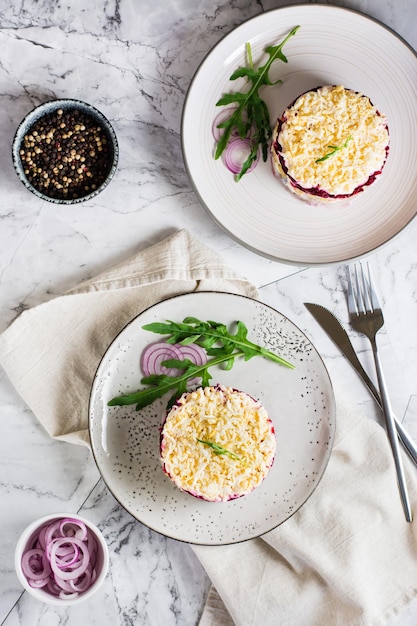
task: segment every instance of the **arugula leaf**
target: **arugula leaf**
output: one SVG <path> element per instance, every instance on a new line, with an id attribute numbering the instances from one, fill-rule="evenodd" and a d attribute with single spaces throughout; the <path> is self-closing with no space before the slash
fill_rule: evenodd
<path id="1" fill-rule="evenodd" d="M 197 365 L 188 359 L 168 359 L 162 363 L 165 367 L 178 369 L 182 372 L 176 376 L 169 376 L 165 374 L 155 374 L 142 378 L 141 383 L 149 386 L 138 391 L 113 398 L 108 402 L 108 406 L 136 405 L 136 410 L 140 410 L 163 396 L 168 392 L 174 390 L 174 394 L 170 398 L 168 406 L 172 406 L 176 399 L 187 391 L 187 381 L 192 378 L 201 378 L 201 386 L 209 386 L 212 376 L 209 370 L 212 366 L 222 365 L 227 371 L 233 367 L 236 358 L 242 358 L 246 361 L 256 356 L 262 356 L 287 367 L 294 369 L 293 365 L 269 350 L 252 342 L 247 338 L 248 330 L 244 323 L 238 320 L 234 334 L 229 332 L 225 324 L 214 321 L 202 321 L 194 317 L 186 317 L 181 324 L 168 320 L 164 323 L 158 322 L 144 325 L 142 329 L 167 336 L 167 343 L 181 343 L 185 345 L 193 342 L 205 349 L 208 356 L 212 358 L 202 365 Z"/>
<path id="2" fill-rule="evenodd" d="M 181 324 L 168 320 L 165 324 L 153 323 L 143 326 L 144 330 L 169 336 L 167 342 L 172 344 L 181 343 L 190 336 L 194 337 L 194 343 L 204 348 L 209 356 L 218 356 L 222 354 L 228 354 L 232 356 L 234 350 L 238 350 L 246 361 L 255 356 L 263 356 L 273 361 L 291 368 L 295 367 L 284 359 L 267 349 L 252 342 L 247 338 L 248 330 L 242 321 L 236 321 L 236 330 L 234 334 L 229 331 L 226 325 L 215 321 L 202 321 L 193 317 L 186 317 Z"/>
<path id="3" fill-rule="evenodd" d="M 269 112 L 266 104 L 259 94 L 259 89 L 263 86 L 270 86 L 283 83 L 279 80 L 272 82 L 269 76 L 269 71 L 273 62 L 278 59 L 287 63 L 287 59 L 281 50 L 286 42 L 296 33 L 300 26 L 295 26 L 280 44 L 275 46 L 268 46 L 265 50 L 269 57 L 265 64 L 256 69 L 253 66 L 251 47 L 248 42 L 246 45 L 249 67 L 242 67 L 235 70 L 230 77 L 231 81 L 241 78 L 245 78 L 252 84 L 250 89 L 247 93 L 239 92 L 226 93 L 217 101 L 216 106 L 225 106 L 236 103 L 237 107 L 229 118 L 219 124 L 217 128 L 223 128 L 224 132 L 218 141 L 215 153 L 215 159 L 219 158 L 225 149 L 230 139 L 232 133 L 235 128 L 242 139 L 246 137 L 252 126 L 256 129 L 251 140 L 251 152 L 244 163 L 240 172 L 236 175 L 235 180 L 239 181 L 256 159 L 259 145 L 262 149 L 263 160 L 267 161 L 268 149 L 268 141 L 272 133 Z"/>
<path id="4" fill-rule="evenodd" d="M 214 442 L 209 441 L 201 440 L 197 438 L 197 442 L 204 444 L 212 448 L 215 455 L 226 455 L 230 457 L 231 459 L 236 460 L 240 460 L 241 458 L 240 456 L 226 449 L 218 444 Z"/>
<path id="5" fill-rule="evenodd" d="M 326 160 L 340 150 L 347 147 L 349 141 L 350 141 L 354 138 L 350 135 L 342 145 L 338 146 L 332 145 L 328 145 L 327 147 L 332 150 L 331 151 L 322 157 L 318 159 L 315 160 L 315 164 Z"/>
<path id="6" fill-rule="evenodd" d="M 129 394 L 115 397 L 108 402 L 108 406 L 118 406 L 136 404 L 136 410 L 140 410 L 173 389 L 177 392 L 171 397 L 170 404 L 187 390 L 187 383 L 190 378 L 198 377 L 202 379 L 201 386 L 208 386 L 212 377 L 208 369 L 213 366 L 229 360 L 230 356 L 227 354 L 210 360 L 200 366 L 196 365 L 188 359 L 181 360 L 173 359 L 169 359 L 163 362 L 163 366 L 177 368 L 183 370 L 181 374 L 177 376 L 170 376 L 163 374 L 155 374 L 142 378 L 141 383 L 150 386 L 146 388 Z"/>

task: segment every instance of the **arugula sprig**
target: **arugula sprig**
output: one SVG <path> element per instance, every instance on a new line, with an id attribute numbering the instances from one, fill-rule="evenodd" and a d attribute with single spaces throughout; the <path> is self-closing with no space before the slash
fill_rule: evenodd
<path id="1" fill-rule="evenodd" d="M 222 446 L 214 442 L 203 440 L 197 438 L 197 442 L 201 443 L 211 448 L 216 455 L 226 455 L 230 457 L 231 459 L 236 460 L 240 460 L 241 458 L 240 456 L 226 449 Z"/>
<path id="2" fill-rule="evenodd" d="M 108 402 L 108 406 L 136 405 L 136 410 L 142 409 L 170 391 L 174 390 L 174 394 L 170 398 L 168 406 L 172 405 L 178 397 L 187 391 L 187 381 L 192 378 L 201 378 L 201 386 L 208 386 L 212 378 L 210 368 L 221 365 L 226 369 L 230 370 L 233 366 L 236 358 L 242 358 L 246 361 L 255 356 L 262 356 L 277 363 L 293 369 L 293 365 L 281 357 L 263 347 L 252 342 L 247 338 L 248 330 L 244 323 L 239 320 L 236 324 L 236 329 L 235 333 L 230 332 L 225 324 L 213 321 L 202 321 L 194 317 L 186 317 L 181 324 L 169 320 L 165 323 L 158 322 L 145 325 L 144 329 L 158 334 L 167 335 L 167 344 L 181 343 L 183 345 L 194 343 L 204 348 L 210 358 L 202 365 L 197 365 L 188 359 L 169 359 L 163 362 L 164 366 L 181 370 L 180 374 L 176 376 L 170 376 L 163 374 L 155 374 L 142 378 L 141 383 L 149 386 L 138 391 L 113 398 Z"/>
<path id="3" fill-rule="evenodd" d="M 210 320 L 206 321 L 190 316 L 184 319 L 182 323 L 178 323 L 168 320 L 164 323 L 153 323 L 143 326 L 144 329 L 158 334 L 167 335 L 167 343 L 173 344 L 178 343 L 185 345 L 194 343 L 204 348 L 208 356 L 220 357 L 227 356 L 225 368 L 231 370 L 236 356 L 243 356 L 245 361 L 255 356 L 263 356 L 277 363 L 293 368 L 293 366 L 281 357 L 265 348 L 250 341 L 247 336 L 249 331 L 242 321 L 235 322 L 235 332 L 230 332 L 225 324 Z"/>
<path id="4" fill-rule="evenodd" d="M 342 145 L 338 146 L 333 145 L 329 145 L 327 146 L 331 151 L 320 158 L 315 160 L 315 163 L 323 162 L 332 156 L 338 151 L 342 149 L 347 147 L 349 142 L 354 138 L 350 135 Z"/>
<path id="5" fill-rule="evenodd" d="M 223 355 L 225 356 L 212 359 L 200 366 L 198 366 L 188 359 L 181 360 L 175 359 L 168 359 L 161 364 L 169 368 L 176 368 L 182 370 L 181 374 L 177 376 L 170 376 L 163 374 L 153 374 L 141 379 L 141 383 L 150 387 L 132 393 L 116 397 L 108 402 L 108 406 L 119 406 L 136 404 L 136 410 L 139 410 L 147 406 L 170 391 L 175 389 L 175 392 L 168 402 L 168 406 L 172 406 L 176 399 L 187 390 L 187 383 L 190 378 L 198 377 L 202 379 L 201 386 L 208 386 L 212 377 L 208 369 L 230 359 L 230 355 Z"/>
<path id="6" fill-rule="evenodd" d="M 266 161 L 268 156 L 268 142 L 272 133 L 269 112 L 266 104 L 259 94 L 259 89 L 263 86 L 281 84 L 281 80 L 272 82 L 269 76 L 269 71 L 273 62 L 278 59 L 286 63 L 288 61 L 282 50 L 286 42 L 296 33 L 300 26 L 295 26 L 280 44 L 275 46 L 268 46 L 265 50 L 269 57 L 265 64 L 256 69 L 253 65 L 251 47 L 249 43 L 245 44 L 248 58 L 248 67 L 243 67 L 236 69 L 230 77 L 231 81 L 241 78 L 247 78 L 251 84 L 251 88 L 247 93 L 241 92 L 234 92 L 223 95 L 217 102 L 215 106 L 225 106 L 236 103 L 237 107 L 231 116 L 219 124 L 218 129 L 223 127 L 224 131 L 217 144 L 215 154 L 215 159 L 219 158 L 225 149 L 230 139 L 232 133 L 235 128 L 242 139 L 247 136 L 252 126 L 255 130 L 251 140 L 251 152 L 244 163 L 240 172 L 236 175 L 235 180 L 239 181 L 248 170 L 257 157 L 259 144 L 261 145 L 263 160 Z"/>

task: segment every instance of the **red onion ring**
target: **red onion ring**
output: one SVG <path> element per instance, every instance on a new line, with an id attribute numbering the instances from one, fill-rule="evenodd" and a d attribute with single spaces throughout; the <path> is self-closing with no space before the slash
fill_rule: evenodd
<path id="1" fill-rule="evenodd" d="M 46 586 L 48 590 L 51 594 L 55 596 L 59 596 L 62 590 L 57 584 L 53 578 L 50 578 Z"/>
<path id="2" fill-rule="evenodd" d="M 188 359 L 197 365 L 203 365 L 207 360 L 207 355 L 205 351 L 202 347 L 197 344 L 191 344 L 187 345 L 177 345 L 180 351 L 183 359 Z M 195 377 L 188 380 L 188 386 L 196 385 L 200 383 L 202 377 Z"/>
<path id="3" fill-rule="evenodd" d="M 45 546 L 46 546 L 51 543 L 52 539 L 56 537 L 60 537 L 59 532 L 60 521 L 57 521 L 53 523 L 46 527 L 44 535 Z"/>
<path id="4" fill-rule="evenodd" d="M 240 173 L 243 165 L 251 151 L 251 141 L 247 138 L 243 139 L 237 138 L 230 141 L 226 147 L 225 151 L 223 153 L 223 160 L 228 170 L 235 174 Z M 255 168 L 259 160 L 259 149 L 257 155 L 257 156 L 247 171 L 249 173 Z"/>
<path id="5" fill-rule="evenodd" d="M 70 580 L 68 581 L 56 575 L 55 576 L 55 582 L 57 586 L 59 589 L 59 594 L 61 591 L 65 591 L 72 594 L 75 591 L 70 584 Z"/>
<path id="6" fill-rule="evenodd" d="M 32 580 L 41 580 L 50 575 L 51 569 L 48 562 L 45 558 L 45 555 L 41 549 L 32 549 L 27 551 L 26 551 L 22 557 L 22 569 L 26 572 L 25 575 Z"/>
<path id="7" fill-rule="evenodd" d="M 82 592 L 86 590 L 90 587 L 92 579 L 92 575 L 91 570 L 87 569 L 82 576 L 79 577 L 77 581 L 71 580 L 69 581 L 69 585 L 72 590 L 78 592 Z"/>
<path id="8" fill-rule="evenodd" d="M 225 131 L 223 128 L 218 128 L 218 125 L 225 121 L 232 116 L 233 112 L 237 109 L 234 107 L 230 108 L 226 108 L 221 110 L 216 116 L 213 121 L 212 128 L 212 133 L 214 138 L 217 143 Z M 239 135 L 237 131 L 233 129 L 231 137 L 238 137 Z"/>
<path id="9" fill-rule="evenodd" d="M 87 529 L 86 525 L 82 522 L 77 520 L 68 518 L 62 522 L 59 527 L 62 536 L 74 536 L 83 541 L 87 538 Z"/>
<path id="10" fill-rule="evenodd" d="M 181 354 L 176 345 L 169 344 L 165 342 L 157 342 L 148 345 L 141 354 L 141 369 L 144 375 L 147 376 L 154 374 L 160 375 L 163 374 L 170 376 L 178 376 L 181 371 L 174 368 L 167 368 L 160 364 L 170 359 L 177 359 L 181 360 Z"/>
<path id="11" fill-rule="evenodd" d="M 46 543 L 45 536 L 46 532 L 48 529 L 48 525 L 43 525 L 45 526 L 42 526 L 39 532 L 39 534 L 37 538 L 37 545 L 44 550 L 46 549 Z"/>
<path id="12" fill-rule="evenodd" d="M 55 553 L 55 560 L 59 567 L 66 568 L 70 568 L 75 566 L 79 562 L 80 552 L 79 548 L 75 545 L 71 545 L 71 546 L 66 543 L 64 547 L 58 547 Z"/>
<path id="13" fill-rule="evenodd" d="M 59 598 L 67 600 L 68 599 L 74 599 L 78 597 L 79 596 L 78 592 L 69 593 L 62 590 L 59 594 Z"/>
<path id="14" fill-rule="evenodd" d="M 79 540 L 74 537 L 69 538 L 65 537 L 63 538 L 54 540 L 51 551 L 50 566 L 55 575 L 64 580 L 74 579 L 82 575 L 88 567 L 90 556 L 86 546 Z M 77 561 L 75 569 L 71 567 L 68 572 L 68 565 L 63 570 L 59 565 L 56 558 L 56 551 L 63 541 L 65 543 L 70 542 L 79 547 L 82 555 L 82 561 Z"/>
<path id="15" fill-rule="evenodd" d="M 147 376 L 154 374 L 165 374 L 169 376 L 177 376 L 181 374 L 182 370 L 171 368 L 167 368 L 160 364 L 171 358 L 182 360 L 188 359 L 197 365 L 203 365 L 207 360 L 207 356 L 205 350 L 197 344 L 182 345 L 180 344 L 169 344 L 162 342 L 158 342 L 147 345 L 141 356 L 141 368 L 143 373 Z M 198 384 L 201 379 L 196 377 L 189 380 L 188 385 Z"/>
<path id="16" fill-rule="evenodd" d="M 50 579 L 49 577 L 46 578 L 37 580 L 30 578 L 28 578 L 28 582 L 31 587 L 36 588 L 41 588 L 45 587 L 48 583 Z"/>
<path id="17" fill-rule="evenodd" d="M 98 557 L 98 542 L 87 526 L 80 521 L 68 517 L 63 520 L 54 520 L 45 524 L 35 532 L 29 541 L 21 559 L 22 571 L 30 586 L 43 589 L 52 595 L 66 599 L 75 598 L 80 594 L 88 590 L 97 578 L 96 566 Z"/>
<path id="18" fill-rule="evenodd" d="M 93 574 L 93 583 L 96 577 L 96 572 L 95 568 L 97 560 L 98 552 L 98 543 L 96 539 L 92 534 L 88 534 L 87 539 L 87 548 L 90 554 L 90 563 L 92 568 Z"/>
<path id="19" fill-rule="evenodd" d="M 225 131 L 223 128 L 218 128 L 218 125 L 230 118 L 236 109 L 236 107 L 230 107 L 221 110 L 216 116 L 213 121 L 212 128 L 212 133 L 214 138 L 217 143 Z M 240 138 L 240 134 L 235 126 L 232 131 L 230 136 L 231 140 L 236 138 Z M 246 137 L 250 138 L 254 135 L 255 129 L 253 125 L 248 131 Z M 244 115 L 243 119 L 246 123 L 246 118 Z"/>
<path id="20" fill-rule="evenodd" d="M 186 345 L 176 344 L 176 346 L 180 352 L 183 359 L 188 359 L 197 365 L 203 365 L 207 360 L 207 356 L 205 351 L 202 347 L 195 343 Z"/>

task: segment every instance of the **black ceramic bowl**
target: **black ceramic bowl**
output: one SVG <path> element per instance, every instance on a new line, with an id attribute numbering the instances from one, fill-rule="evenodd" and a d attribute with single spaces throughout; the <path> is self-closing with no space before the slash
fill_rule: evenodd
<path id="1" fill-rule="evenodd" d="M 17 173 L 26 188 L 38 197 L 57 204 L 73 204 L 86 201 L 96 196 L 108 185 L 117 168 L 119 152 L 117 139 L 111 124 L 103 114 L 91 105 L 75 99 L 57 99 L 40 105 L 31 111 L 20 124 L 13 139 L 12 152 L 13 162 Z"/>

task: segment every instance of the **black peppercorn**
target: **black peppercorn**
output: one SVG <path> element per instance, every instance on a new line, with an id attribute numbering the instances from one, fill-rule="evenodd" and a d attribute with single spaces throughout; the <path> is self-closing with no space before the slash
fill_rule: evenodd
<path id="1" fill-rule="evenodd" d="M 74 199 L 81 198 L 91 193 L 105 182 L 111 168 L 113 156 L 105 129 L 86 113 L 77 109 L 59 109 L 40 118 L 33 124 L 21 142 L 19 154 L 26 177 L 35 189 L 51 198 L 60 199 Z"/>

